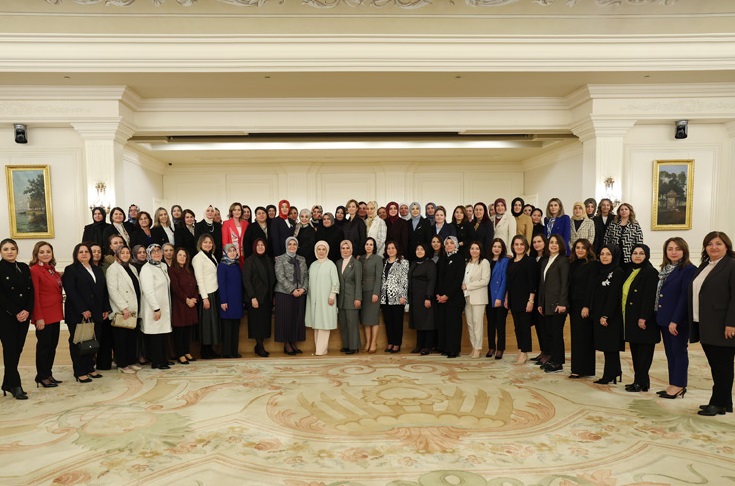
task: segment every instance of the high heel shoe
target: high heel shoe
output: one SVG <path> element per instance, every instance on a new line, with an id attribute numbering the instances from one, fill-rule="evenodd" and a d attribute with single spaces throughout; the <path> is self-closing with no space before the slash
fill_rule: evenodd
<path id="1" fill-rule="evenodd" d="M 17 400 L 27 400 L 28 398 L 27 393 L 21 388 L 23 387 L 17 386 L 19 387 L 14 387 L 9 389 L 3 388 L 3 395 L 6 396 L 6 392 L 10 392 L 13 397 Z"/>
<path id="2" fill-rule="evenodd" d="M 395 354 L 400 352 L 401 346 L 397 346 L 390 350 L 390 353 Z"/>
<path id="3" fill-rule="evenodd" d="M 687 391 L 687 388 L 683 388 L 678 392 L 674 394 L 668 394 L 665 390 L 664 392 L 659 394 L 659 397 L 667 399 L 670 399 L 683 398 Z"/>
<path id="4" fill-rule="evenodd" d="M 185 354 L 186 359 L 190 362 L 194 362 L 198 360 L 189 354 Z"/>
<path id="5" fill-rule="evenodd" d="M 498 360 L 502 359 L 504 354 L 504 350 L 498 350 L 500 351 L 496 351 L 495 355 L 495 359 Z"/>
<path id="6" fill-rule="evenodd" d="M 487 358 L 491 358 L 493 357 L 495 353 L 495 349 L 491 349 L 486 353 L 485 357 Z"/>
<path id="7" fill-rule="evenodd" d="M 53 383 L 57 384 L 57 385 L 62 383 L 64 382 L 60 380 L 56 380 L 53 376 L 50 376 L 48 379 Z"/>
<path id="8" fill-rule="evenodd" d="M 616 376 L 612 378 L 607 378 L 603 377 L 599 379 L 594 381 L 593 383 L 606 385 L 611 383 L 612 381 L 612 384 L 617 384 L 618 378 L 618 376 Z"/>
<path id="9" fill-rule="evenodd" d="M 103 376 L 103 375 L 99 373 L 93 374 L 89 373 L 88 376 L 95 379 L 102 378 Z"/>
<path id="10" fill-rule="evenodd" d="M 35 380 L 37 385 L 37 387 L 42 386 L 45 388 L 50 388 L 59 386 L 57 384 L 52 382 L 48 378 L 44 380 Z"/>
<path id="11" fill-rule="evenodd" d="M 284 346 L 284 353 L 290 356 L 293 356 L 297 354 L 297 352 L 292 349 L 288 350 L 287 347 Z"/>
<path id="12" fill-rule="evenodd" d="M 86 376 L 85 378 L 79 377 L 75 377 L 75 380 L 80 383 L 90 383 L 93 381 L 90 377 L 86 375 L 82 375 L 82 376 Z"/>

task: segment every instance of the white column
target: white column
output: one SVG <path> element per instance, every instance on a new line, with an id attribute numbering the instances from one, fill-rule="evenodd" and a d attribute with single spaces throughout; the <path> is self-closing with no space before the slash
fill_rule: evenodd
<path id="1" fill-rule="evenodd" d="M 735 206 L 735 192 L 733 188 L 735 185 L 735 169 L 732 168 L 735 163 L 735 120 L 725 124 L 729 138 L 729 150 L 726 149 L 722 162 L 718 164 L 716 190 L 719 197 L 712 199 L 714 208 L 713 220 L 715 223 L 715 228 L 725 232 L 732 238 L 735 238 L 735 217 L 733 217 L 732 210 Z M 722 201 L 718 205 L 715 201 Z M 698 198 L 695 192 L 695 198 Z"/>
<path id="2" fill-rule="evenodd" d="M 572 128 L 572 132 L 579 138 L 583 145 L 583 188 L 585 194 L 594 194 L 597 201 L 609 195 L 605 187 L 604 180 L 610 176 L 615 180 L 613 195 L 622 201 L 626 195 L 625 190 L 624 155 L 624 138 L 629 129 L 635 124 L 635 120 L 608 120 L 591 117 Z"/>
<path id="3" fill-rule="evenodd" d="M 112 206 L 125 203 L 117 199 L 117 195 L 124 195 L 124 189 L 122 185 L 123 157 L 123 149 L 128 140 L 134 133 L 134 129 L 124 121 L 103 121 L 101 122 L 81 122 L 72 124 L 84 141 L 84 164 L 86 177 L 87 197 L 87 205 L 96 199 L 97 193 L 95 187 L 96 183 L 103 182 L 106 186 L 106 197 Z"/>

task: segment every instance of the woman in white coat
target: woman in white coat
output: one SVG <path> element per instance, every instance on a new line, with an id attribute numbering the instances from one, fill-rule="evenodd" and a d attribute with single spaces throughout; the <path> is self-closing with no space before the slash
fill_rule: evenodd
<path id="1" fill-rule="evenodd" d="M 495 238 L 500 238 L 505 244 L 507 251 L 511 252 L 511 241 L 517 232 L 517 224 L 515 219 L 510 213 L 506 211 L 506 201 L 502 197 L 495 200 L 493 205 L 495 212 L 495 214 L 492 219 L 494 226 L 494 234 Z M 510 254 L 506 256 L 514 256 Z"/>
<path id="2" fill-rule="evenodd" d="M 367 229 L 367 237 L 372 237 L 376 243 L 375 254 L 379 255 L 382 258 L 384 254 L 387 235 L 387 226 L 384 220 L 378 217 L 377 212 L 378 205 L 376 201 L 371 201 L 367 203 L 367 217 L 365 221 Z"/>
<path id="3" fill-rule="evenodd" d="M 128 247 L 122 246 L 115 251 L 115 261 L 107 268 L 106 279 L 113 320 L 117 314 L 122 314 L 123 318 L 127 319 L 132 316 L 138 316 L 139 304 L 141 296 L 141 290 L 137 270 L 130 264 L 131 258 L 131 251 Z M 132 329 L 113 326 L 113 341 L 115 361 L 119 370 L 123 373 L 134 373 L 141 368 L 137 363 L 137 327 Z"/>
<path id="4" fill-rule="evenodd" d="M 340 290 L 338 270 L 334 263 L 328 259 L 329 245 L 324 241 L 317 241 L 314 250 L 317 260 L 310 265 L 308 273 L 309 283 L 306 304 L 306 314 L 305 319 L 306 327 L 314 329 L 315 347 L 315 356 L 327 355 L 330 331 L 337 328 L 338 320 L 338 310 L 336 298 Z"/>
<path id="5" fill-rule="evenodd" d="M 172 332 L 171 317 L 170 284 L 167 268 L 162 262 L 163 254 L 161 246 L 157 244 L 152 244 L 146 250 L 147 262 L 142 268 L 140 274 L 141 296 L 141 329 L 147 340 L 147 349 L 152 369 L 169 369 L 166 351 L 167 336 Z"/>
<path id="6" fill-rule="evenodd" d="M 479 358 L 483 344 L 484 316 L 485 308 L 488 303 L 488 286 L 491 275 L 491 267 L 489 261 L 483 257 L 480 242 L 471 242 L 469 249 L 469 258 L 466 265 L 462 287 L 466 300 L 465 313 L 471 344 L 473 349 L 469 357 L 473 359 Z"/>
<path id="7" fill-rule="evenodd" d="M 213 237 L 208 234 L 204 234 L 199 237 L 197 244 L 197 253 L 192 259 L 192 267 L 196 280 L 201 303 L 199 319 L 201 350 L 201 359 L 214 359 L 222 356 L 214 351 L 212 346 L 221 342 L 221 326 L 219 314 L 220 303 L 219 298 L 219 287 L 217 275 L 217 269 L 218 263 L 214 255 L 215 243 Z"/>

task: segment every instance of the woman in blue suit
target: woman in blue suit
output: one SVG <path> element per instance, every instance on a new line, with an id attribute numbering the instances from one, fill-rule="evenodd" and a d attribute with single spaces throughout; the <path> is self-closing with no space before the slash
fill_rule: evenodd
<path id="1" fill-rule="evenodd" d="M 488 344 L 489 350 L 485 357 L 490 358 L 495 355 L 496 359 L 501 359 L 505 349 L 506 323 L 508 311 L 506 295 L 507 269 L 508 264 L 507 249 L 504 242 L 501 238 L 495 238 L 492 242 L 489 259 L 491 267 L 491 278 L 488 287 L 488 295 L 489 299 L 486 309 Z M 497 347 L 496 344 L 496 333 L 497 335 Z"/>
<path id="2" fill-rule="evenodd" d="M 664 390 L 660 391 L 659 395 L 665 398 L 675 398 L 685 393 L 687 384 L 689 327 L 688 322 L 688 289 L 695 275 L 696 267 L 689 261 L 689 248 L 685 240 L 679 237 L 671 237 L 664 244 L 664 253 L 655 300 L 656 322 L 660 329 L 668 362 L 669 380 L 669 386 Z"/>
<path id="3" fill-rule="evenodd" d="M 552 234 L 560 235 L 563 239 L 566 246 L 566 256 L 570 255 L 571 220 L 564 212 L 563 204 L 559 198 L 553 198 L 548 201 L 546 212 L 546 216 L 544 220 L 545 228 L 545 235 L 548 240 Z"/>

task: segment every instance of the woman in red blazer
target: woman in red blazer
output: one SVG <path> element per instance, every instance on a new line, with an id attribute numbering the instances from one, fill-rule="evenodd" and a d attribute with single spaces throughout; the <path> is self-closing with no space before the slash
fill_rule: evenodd
<path id="1" fill-rule="evenodd" d="M 240 266 L 242 266 L 244 261 L 243 246 L 244 235 L 249 223 L 244 217 L 244 212 L 243 207 L 239 202 L 231 203 L 228 214 L 229 219 L 223 222 L 221 231 L 222 235 L 222 249 L 228 244 L 233 244 L 237 246 L 238 250 Z"/>
<path id="2" fill-rule="evenodd" d="M 35 379 L 36 383 L 46 388 L 56 387 L 60 382 L 53 377 L 52 370 L 60 333 L 60 322 L 63 318 L 62 280 L 60 275 L 55 268 L 55 260 L 52 245 L 44 241 L 39 241 L 34 246 L 30 263 L 30 271 L 35 295 L 34 304 L 31 320 L 36 328 L 37 343 L 36 348 L 36 363 L 37 373 Z"/>

